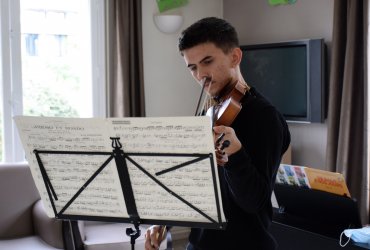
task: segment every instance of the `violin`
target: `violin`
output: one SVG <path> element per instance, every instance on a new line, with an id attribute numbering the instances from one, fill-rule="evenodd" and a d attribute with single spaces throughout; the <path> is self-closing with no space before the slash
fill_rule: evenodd
<path id="1" fill-rule="evenodd" d="M 226 92 L 219 100 L 217 104 L 213 106 L 208 109 L 206 115 L 211 117 L 213 122 L 213 126 L 220 126 L 218 125 L 230 126 L 238 115 L 242 107 L 240 102 L 243 97 L 249 90 L 249 86 L 243 82 L 237 81 L 234 85 L 232 89 Z"/>
<path id="2" fill-rule="evenodd" d="M 247 84 L 240 81 L 236 81 L 235 83 L 227 86 L 222 90 L 220 94 L 220 98 L 213 98 L 216 104 L 207 106 L 209 107 L 206 113 L 207 116 L 211 117 L 212 123 L 212 127 L 217 126 L 223 125 L 228 127 L 233 123 L 235 119 L 238 115 L 242 107 L 241 100 L 245 95 L 250 88 Z M 225 133 L 223 133 L 216 139 L 215 144 L 217 163 L 218 165 L 223 166 L 225 162 L 222 159 L 224 154 L 223 150 L 231 145 L 229 140 L 223 140 Z M 205 101 L 200 107 L 201 100 L 203 96 L 205 83 L 208 77 L 202 78 L 202 88 L 200 96 L 198 102 L 195 114 L 196 116 L 202 114 L 205 106 Z"/>

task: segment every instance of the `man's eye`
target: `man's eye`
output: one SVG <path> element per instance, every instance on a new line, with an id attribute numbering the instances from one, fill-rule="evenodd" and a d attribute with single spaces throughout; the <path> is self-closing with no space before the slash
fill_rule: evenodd
<path id="1" fill-rule="evenodd" d="M 205 63 L 203 64 L 207 64 L 205 65 L 212 63 L 212 60 L 207 60 L 203 62 Z"/>

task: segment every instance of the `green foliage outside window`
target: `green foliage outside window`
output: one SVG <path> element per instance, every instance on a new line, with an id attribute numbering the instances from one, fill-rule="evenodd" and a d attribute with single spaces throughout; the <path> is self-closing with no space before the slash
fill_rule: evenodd
<path id="1" fill-rule="evenodd" d="M 69 104 L 63 97 L 51 89 L 43 87 L 40 87 L 38 92 L 30 94 L 32 95 L 27 97 L 31 105 L 25 105 L 24 110 L 24 115 L 37 116 L 61 117 L 78 117 L 77 111 L 72 107 Z"/>
<path id="2" fill-rule="evenodd" d="M 76 100 L 76 93 L 78 93 L 80 82 L 78 72 L 74 72 L 72 69 L 73 62 L 67 58 L 45 58 L 25 57 L 23 63 L 24 67 L 23 75 L 24 77 L 23 82 L 25 83 L 23 89 L 23 111 L 24 115 L 58 117 L 78 117 L 79 115 L 76 105 L 79 104 L 72 104 L 69 99 Z M 36 74 L 35 72 L 40 72 Z"/>

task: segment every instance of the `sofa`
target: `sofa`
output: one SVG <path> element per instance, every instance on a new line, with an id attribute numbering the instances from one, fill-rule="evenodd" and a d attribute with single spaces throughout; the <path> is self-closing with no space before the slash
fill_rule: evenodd
<path id="1" fill-rule="evenodd" d="M 31 172 L 28 165 L 24 163 L 16 164 L 0 164 L 0 249 L 14 250 L 19 249 L 35 249 L 39 250 L 48 249 L 68 249 L 69 243 L 63 242 L 68 238 L 63 236 L 63 222 L 56 219 L 47 217 L 44 207 L 31 175 Z"/>
<path id="2" fill-rule="evenodd" d="M 126 228 L 132 226 L 129 224 L 86 221 L 73 222 L 57 220 L 54 218 L 49 218 L 46 214 L 43 203 L 33 180 L 29 166 L 25 163 L 19 163 L 15 164 L 0 164 L 0 249 L 15 250 L 30 250 L 83 249 L 90 250 L 105 249 L 131 249 L 130 239 L 125 232 Z M 144 236 L 147 226 L 142 224 L 140 227 L 142 235 L 136 240 L 135 249 L 144 249 Z M 76 229 L 80 237 L 80 243 L 72 232 L 76 233 Z M 166 241 L 162 244 L 161 249 L 165 249 Z"/>

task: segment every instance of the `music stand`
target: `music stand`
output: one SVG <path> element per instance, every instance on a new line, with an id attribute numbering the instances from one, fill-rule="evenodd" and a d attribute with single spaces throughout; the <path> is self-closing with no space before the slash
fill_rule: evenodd
<path id="1" fill-rule="evenodd" d="M 127 222 L 133 224 L 134 228 L 127 228 L 126 233 L 130 238 L 132 249 L 134 249 L 135 241 L 141 234 L 139 227 L 140 224 L 160 224 L 184 226 L 223 229 L 227 226 L 222 217 L 221 205 L 217 188 L 214 185 L 215 203 L 217 211 L 217 219 L 211 216 L 168 187 L 158 179 L 159 176 L 184 168 L 201 161 L 208 161 L 212 171 L 213 183 L 216 183 L 216 175 L 213 160 L 213 154 L 189 154 L 167 153 L 127 153 L 123 151 L 121 142 L 119 137 L 109 137 L 112 141 L 112 152 L 67 151 L 47 150 L 33 150 L 35 154 L 50 203 L 54 212 L 55 218 L 59 219 L 74 220 L 92 220 L 118 222 Z M 185 221 L 162 220 L 140 217 L 136 203 L 134 190 L 128 166 L 129 163 L 136 168 L 153 182 L 166 191 L 167 194 L 172 196 L 186 205 L 207 221 L 193 221 L 189 220 Z M 68 210 L 80 196 L 99 175 L 104 170 L 109 167 L 113 158 L 115 163 L 121 186 L 123 196 L 126 206 L 128 218 L 120 217 L 100 216 L 81 214 L 69 214 Z M 56 187 L 48 173 L 54 171 L 53 168 L 47 169 L 49 158 L 44 156 L 54 156 L 52 155 L 79 156 L 77 155 L 92 156 L 96 155 L 107 157 L 106 159 L 96 171 L 91 174 L 83 184 L 61 208 L 56 205 L 56 201 L 58 201 L 58 193 L 63 192 L 63 190 L 56 191 Z M 157 172 L 154 175 L 150 173 L 133 158 L 136 156 L 143 157 L 148 156 L 153 157 L 183 157 L 192 159 Z"/>

